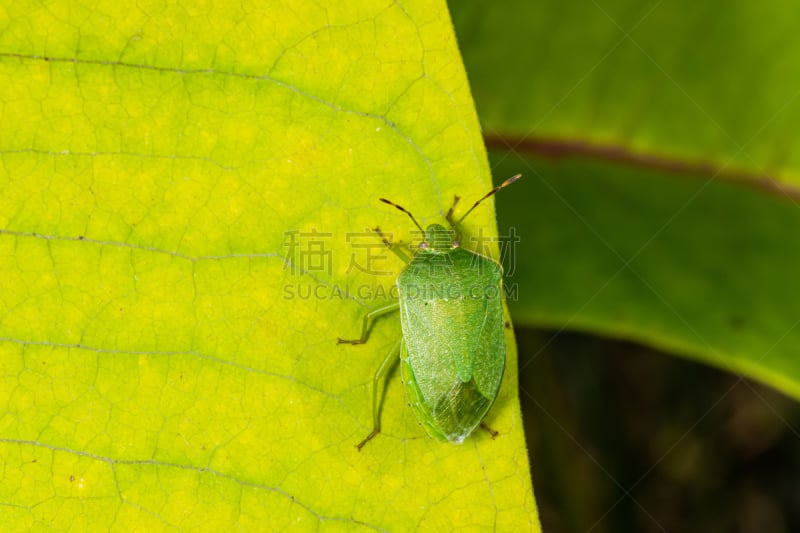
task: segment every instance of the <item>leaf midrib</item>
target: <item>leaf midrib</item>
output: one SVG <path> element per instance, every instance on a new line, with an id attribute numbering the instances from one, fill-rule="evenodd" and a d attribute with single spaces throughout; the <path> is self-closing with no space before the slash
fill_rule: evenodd
<path id="1" fill-rule="evenodd" d="M 484 140 L 488 150 L 509 151 L 555 160 L 575 157 L 634 167 L 659 171 L 678 177 L 704 178 L 727 182 L 740 186 L 754 188 L 763 193 L 770 194 L 794 203 L 800 200 L 800 188 L 765 173 L 744 170 L 704 159 L 683 158 L 679 156 L 634 150 L 621 144 L 599 143 L 579 138 L 532 136 L 519 137 L 499 135 L 485 135 Z"/>

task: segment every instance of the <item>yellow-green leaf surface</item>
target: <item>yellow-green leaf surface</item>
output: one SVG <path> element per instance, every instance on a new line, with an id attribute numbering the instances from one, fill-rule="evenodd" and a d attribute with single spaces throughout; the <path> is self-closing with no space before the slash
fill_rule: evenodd
<path id="1" fill-rule="evenodd" d="M 501 434 L 494 440 L 481 431 L 459 446 L 432 441 L 414 419 L 395 373 L 386 388 L 382 433 L 359 453 L 354 446 L 371 429 L 370 388 L 371 376 L 400 330 L 396 316 L 379 320 L 366 346 L 336 345 L 336 337 L 356 337 L 363 313 L 389 301 L 388 288 L 400 266 L 367 231 L 377 225 L 405 242 L 411 239 L 410 220 L 376 200 L 386 196 L 412 209 L 423 224 L 442 221 L 455 193 L 470 199 L 484 193 L 491 181 L 469 90 L 444 2 L 218 3 L 88 2 L 11 2 L 0 8 L 0 297 L 0 522 L 5 530 L 395 530 L 538 530 L 516 392 L 516 356 L 510 331 L 507 371 L 500 396 L 486 421 Z M 468 222 L 494 229 L 492 206 L 488 202 Z"/>

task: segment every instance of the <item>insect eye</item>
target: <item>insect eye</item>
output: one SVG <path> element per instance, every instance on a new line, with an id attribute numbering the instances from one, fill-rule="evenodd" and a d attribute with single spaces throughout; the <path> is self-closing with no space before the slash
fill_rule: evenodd
<path id="1" fill-rule="evenodd" d="M 419 246 L 420 249 L 427 249 L 429 248 L 429 244 L 425 241 L 424 241 L 420 243 Z"/>
<path id="2" fill-rule="evenodd" d="M 452 243 L 452 248 L 456 248 L 460 247 L 460 242 L 457 240 L 453 240 Z"/>

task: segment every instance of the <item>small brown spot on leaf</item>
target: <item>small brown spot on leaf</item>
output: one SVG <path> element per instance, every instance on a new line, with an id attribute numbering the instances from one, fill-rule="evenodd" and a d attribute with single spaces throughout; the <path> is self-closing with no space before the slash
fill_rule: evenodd
<path id="1" fill-rule="evenodd" d="M 728 319 L 729 324 L 732 328 L 736 330 L 740 330 L 744 328 L 746 321 L 742 316 L 738 315 L 731 315 Z"/>

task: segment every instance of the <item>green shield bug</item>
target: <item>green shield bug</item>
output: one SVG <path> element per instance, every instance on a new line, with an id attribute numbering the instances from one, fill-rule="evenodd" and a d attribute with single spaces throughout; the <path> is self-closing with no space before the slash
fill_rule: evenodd
<path id="1" fill-rule="evenodd" d="M 372 322 L 376 317 L 400 310 L 402 336 L 395 344 L 374 375 L 372 385 L 373 431 L 356 446 L 359 450 L 380 431 L 379 381 L 400 357 L 402 377 L 410 404 L 417 418 L 429 435 L 438 440 L 460 443 L 480 424 L 497 396 L 505 366 L 505 340 L 502 301 L 502 266 L 492 259 L 465 249 L 453 238 L 457 227 L 481 202 L 521 177 L 517 174 L 484 195 L 456 223 L 451 220 L 458 197 L 446 217 L 453 230 L 448 230 L 439 224 L 430 224 L 425 231 L 408 210 L 386 199 L 379 199 L 407 214 L 423 235 L 423 240 L 411 259 L 377 230 L 383 241 L 408 265 L 397 277 L 398 301 L 364 315 L 360 338 L 352 340 L 338 339 L 338 343 L 362 344 L 366 342 Z"/>

